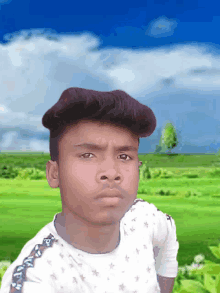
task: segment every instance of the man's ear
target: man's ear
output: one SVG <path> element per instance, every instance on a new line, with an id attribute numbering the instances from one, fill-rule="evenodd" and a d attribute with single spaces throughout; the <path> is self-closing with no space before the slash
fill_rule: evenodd
<path id="1" fill-rule="evenodd" d="M 139 168 L 142 164 L 142 161 L 139 161 Z"/>
<path id="2" fill-rule="evenodd" d="M 51 160 L 47 162 L 46 167 L 46 177 L 49 184 L 51 188 L 55 188 L 59 187 L 59 183 L 58 170 L 58 166 L 57 162 Z"/>

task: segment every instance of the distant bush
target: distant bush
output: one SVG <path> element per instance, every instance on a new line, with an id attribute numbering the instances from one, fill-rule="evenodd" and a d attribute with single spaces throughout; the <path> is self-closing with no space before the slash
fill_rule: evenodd
<path id="1" fill-rule="evenodd" d="M 164 169 L 160 168 L 154 168 L 150 170 L 152 178 L 171 178 L 173 177 L 173 173 Z"/>
<path id="2" fill-rule="evenodd" d="M 180 177 L 175 174 L 174 173 L 163 168 L 149 168 L 145 163 L 141 166 L 140 171 L 140 180 L 146 180 L 160 178 L 162 179 L 163 178 L 167 179 L 172 178 Z M 210 170 L 206 173 L 208 177 L 220 177 L 220 168 L 215 168 L 215 170 Z M 181 177 L 194 178 L 199 178 L 199 174 L 193 173 L 183 173 Z"/>
<path id="3" fill-rule="evenodd" d="M 42 171 L 35 168 L 27 168 L 23 169 L 19 168 L 20 169 L 16 178 L 14 179 L 17 180 L 39 180 L 46 179 L 46 173 Z"/>
<path id="4" fill-rule="evenodd" d="M 194 196 L 198 197 L 201 197 L 202 194 L 201 193 L 194 190 L 189 190 L 191 191 L 187 191 L 184 196 L 186 197 L 184 198 L 196 197 Z"/>
<path id="5" fill-rule="evenodd" d="M 161 168 L 150 168 L 145 165 L 147 164 L 143 164 L 140 169 L 140 179 L 142 182 L 154 179 L 165 179 L 177 177 L 174 173 L 165 169 Z M 177 195 L 178 192 L 174 190 L 164 188 L 160 188 L 156 190 L 155 195 L 166 196 L 173 196 Z M 191 191 L 187 191 L 184 195 L 185 198 L 197 197 L 201 197 L 202 195 L 201 193 L 194 190 L 189 190 Z M 146 186 L 142 185 L 139 185 L 138 193 L 141 194 L 148 194 L 150 190 L 147 190 Z M 189 173 L 187 174 L 183 174 L 182 177 L 193 178 L 197 178 L 200 176 L 197 174 L 193 174 Z M 216 170 L 216 177 L 218 173 L 220 175 Z"/>
<path id="6" fill-rule="evenodd" d="M 151 178 L 151 174 L 149 170 L 149 167 L 146 166 L 146 164 L 143 164 L 140 169 L 140 180 L 152 179 Z"/>
<path id="7" fill-rule="evenodd" d="M 173 177 L 173 173 L 164 169 L 160 168 L 151 168 L 151 169 L 144 164 L 143 164 L 140 169 L 140 180 L 145 180 L 159 178 L 171 178 Z"/>
<path id="8" fill-rule="evenodd" d="M 3 178 L 12 179 L 16 177 L 17 177 L 19 170 L 18 172 L 18 168 L 14 168 L 10 165 L 9 165 L 3 164 L 5 165 L 1 165 L 0 168 L 0 177 Z"/>
<path id="9" fill-rule="evenodd" d="M 158 194 L 162 196 L 167 196 L 176 195 L 176 192 L 174 191 L 168 190 L 170 189 L 166 190 L 162 188 L 161 188 L 156 190 L 156 194 Z"/>
<path id="10" fill-rule="evenodd" d="M 26 168 L 12 167 L 11 165 L 7 165 L 5 164 L 0 167 L 0 178 L 8 179 L 23 180 L 39 180 L 46 179 L 46 172 L 35 168 Z"/>
<path id="11" fill-rule="evenodd" d="M 214 171 L 212 170 L 207 173 L 212 177 L 220 177 L 220 169 L 218 168 L 217 170 L 217 167 Z"/>
<path id="12" fill-rule="evenodd" d="M 194 174 L 188 173 L 190 174 L 183 174 L 184 177 L 191 178 L 197 178 L 200 176 L 198 174 Z"/>

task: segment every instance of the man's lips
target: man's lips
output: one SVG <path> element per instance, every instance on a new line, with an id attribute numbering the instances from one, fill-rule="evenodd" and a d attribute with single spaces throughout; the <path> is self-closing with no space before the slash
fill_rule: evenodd
<path id="1" fill-rule="evenodd" d="M 110 188 L 103 190 L 102 192 L 98 194 L 97 199 L 105 197 L 110 197 L 108 198 L 116 197 L 123 198 L 122 194 L 121 193 L 118 189 L 108 189 Z"/>

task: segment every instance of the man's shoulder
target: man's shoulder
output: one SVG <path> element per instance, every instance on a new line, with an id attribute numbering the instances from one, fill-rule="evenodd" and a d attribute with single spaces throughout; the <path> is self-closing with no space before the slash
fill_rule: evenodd
<path id="1" fill-rule="evenodd" d="M 12 262 L 8 268 L 3 276 L 2 281 L 2 285 L 7 284 L 14 284 L 14 285 L 23 283 L 27 276 L 27 274 L 34 273 L 37 269 L 38 273 L 44 271 L 41 269 L 46 267 L 46 260 L 45 256 L 46 252 L 50 250 L 54 250 L 55 244 L 59 240 L 50 232 L 47 225 L 41 229 L 37 234 L 24 245 L 15 261 Z M 31 273 L 29 268 L 32 268 Z"/>
<path id="2" fill-rule="evenodd" d="M 155 205 L 146 201 L 141 198 L 137 198 L 133 203 L 129 209 L 128 212 L 142 212 L 140 211 L 146 212 L 146 211 L 150 213 L 150 214 L 156 212 L 161 212 Z"/>

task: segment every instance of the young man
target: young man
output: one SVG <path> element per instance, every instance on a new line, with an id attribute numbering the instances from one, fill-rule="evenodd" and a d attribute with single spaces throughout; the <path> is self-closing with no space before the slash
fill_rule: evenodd
<path id="1" fill-rule="evenodd" d="M 135 293 L 171 293 L 178 270 L 178 263 L 176 259 L 179 244 L 176 238 L 176 228 L 174 220 L 170 216 L 159 211 L 154 205 L 137 198 L 139 179 L 139 167 L 143 164 L 139 160 L 138 155 L 139 137 L 146 137 L 152 134 L 156 126 L 156 119 L 151 109 L 135 100 L 123 91 L 101 92 L 77 88 L 70 88 L 63 92 L 58 102 L 46 112 L 43 118 L 43 125 L 50 130 L 50 148 L 51 160 L 46 163 L 46 174 L 49 185 L 53 188 L 60 188 L 62 204 L 62 212 L 55 215 L 53 221 L 41 229 L 36 236 L 25 245 L 17 259 L 10 266 L 3 277 L 1 293 L 16 292 L 28 293 L 32 292 L 51 293 L 114 293 L 118 292 Z"/>

